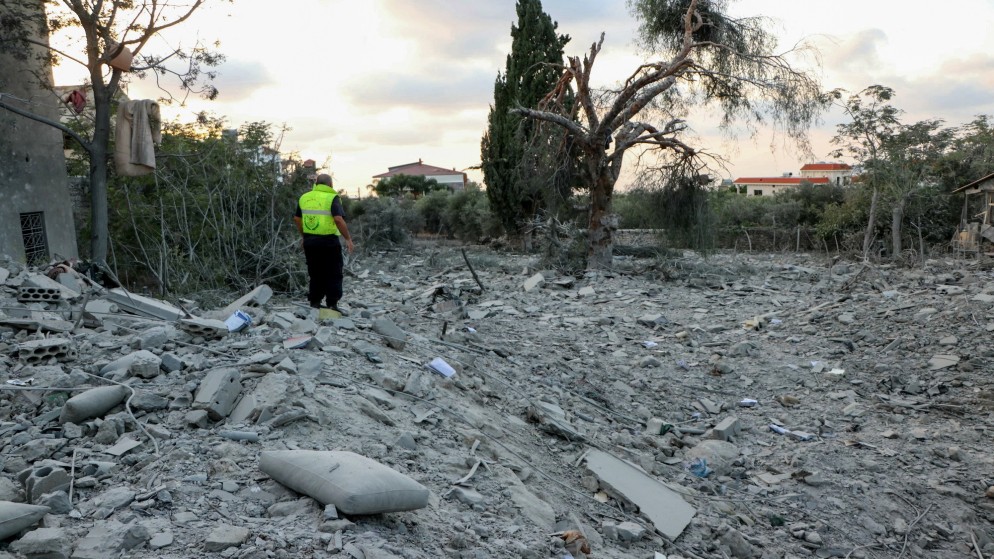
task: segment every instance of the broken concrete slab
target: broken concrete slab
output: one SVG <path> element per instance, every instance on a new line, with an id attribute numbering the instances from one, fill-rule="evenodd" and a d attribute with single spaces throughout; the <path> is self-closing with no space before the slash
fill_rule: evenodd
<path id="1" fill-rule="evenodd" d="M 175 321 L 185 316 L 184 311 L 168 303 L 126 291 L 120 288 L 114 288 L 106 292 L 106 298 L 115 304 L 122 310 L 133 314 L 171 321 Z"/>
<path id="2" fill-rule="evenodd" d="M 672 539 L 679 537 L 696 513 L 695 509 L 678 494 L 646 474 L 643 470 L 627 462 L 599 450 L 591 450 L 585 457 L 586 469 L 599 480 L 602 489 L 617 498 L 627 500 L 638 507 L 642 515 L 649 519 L 660 532 Z"/>
<path id="3" fill-rule="evenodd" d="M 937 354 L 930 359 L 928 363 L 930 370 L 938 370 L 954 366 L 959 363 L 960 357 L 955 355 L 947 354 Z"/>
<path id="4" fill-rule="evenodd" d="M 300 395 L 299 385 L 295 382 L 289 374 L 282 372 L 268 374 L 261 379 L 255 389 L 240 400 L 228 416 L 228 423 L 232 425 L 257 421 L 263 411 L 267 409 L 273 409 L 292 398 Z"/>

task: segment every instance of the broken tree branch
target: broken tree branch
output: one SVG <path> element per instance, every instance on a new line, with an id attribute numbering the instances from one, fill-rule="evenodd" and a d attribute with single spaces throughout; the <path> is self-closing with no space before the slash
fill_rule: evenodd
<path id="1" fill-rule="evenodd" d="M 464 247 L 461 251 L 465 262 L 471 273 L 473 278 L 479 287 L 480 287 L 481 293 L 486 290 L 483 285 L 472 266 L 470 262 L 466 253 Z"/>

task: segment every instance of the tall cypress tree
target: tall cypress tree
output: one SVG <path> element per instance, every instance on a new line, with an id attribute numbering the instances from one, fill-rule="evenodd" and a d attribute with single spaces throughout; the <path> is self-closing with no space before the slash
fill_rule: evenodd
<path id="1" fill-rule="evenodd" d="M 541 0 L 518 0 L 516 6 L 518 21 L 511 29 L 512 43 L 511 53 L 507 57 L 505 72 L 497 76 L 494 88 L 494 101 L 488 117 L 488 128 L 481 143 L 481 161 L 490 207 L 509 233 L 516 233 L 522 222 L 529 219 L 544 206 L 544 193 L 535 187 L 534 170 L 522 164 L 527 146 L 541 144 L 532 140 L 539 128 L 536 123 L 510 113 L 511 109 L 518 107 L 534 108 L 542 98 L 552 90 L 560 77 L 565 45 L 569 42 L 569 36 L 556 34 L 557 24 L 542 10 Z"/>

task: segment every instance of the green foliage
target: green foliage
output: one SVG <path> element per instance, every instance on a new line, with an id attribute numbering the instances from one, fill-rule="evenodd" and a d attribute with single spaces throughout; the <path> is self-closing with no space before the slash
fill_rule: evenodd
<path id="1" fill-rule="evenodd" d="M 695 11 L 691 16 L 692 24 L 700 24 L 691 30 L 692 57 L 687 73 L 679 72 L 678 78 L 683 87 L 667 89 L 664 98 L 671 115 L 693 105 L 717 105 L 721 112 L 723 126 L 738 122 L 748 125 L 761 123 L 772 124 L 785 133 L 803 149 L 808 149 L 807 129 L 828 102 L 813 77 L 794 69 L 777 50 L 777 41 L 765 17 L 731 17 L 728 13 L 728 0 L 697 0 Z M 628 7 L 638 23 L 638 41 L 646 51 L 660 53 L 667 57 L 675 55 L 685 47 L 685 19 L 692 0 L 628 0 Z M 805 53 L 807 49 L 802 43 L 791 50 L 795 57 Z"/>
<path id="2" fill-rule="evenodd" d="M 543 11 L 540 0 L 518 0 L 516 7 L 518 20 L 511 30 L 512 42 L 511 52 L 507 57 L 505 72 L 497 76 L 494 87 L 494 101 L 488 117 L 488 127 L 481 144 L 481 161 L 490 207 L 508 232 L 514 232 L 548 205 L 546 199 L 550 186 L 555 185 L 555 167 L 537 163 L 549 152 L 550 146 L 560 134 L 552 136 L 536 124 L 510 112 L 515 107 L 535 107 L 558 81 L 563 60 L 563 50 L 570 37 L 556 34 L 557 24 Z M 526 161 L 526 146 L 532 155 Z"/>
<path id="3" fill-rule="evenodd" d="M 415 204 L 415 209 L 421 217 L 424 225 L 424 231 L 434 234 L 439 234 L 444 232 L 448 233 L 450 229 L 446 228 L 445 213 L 448 205 L 450 201 L 451 195 L 447 190 L 439 190 L 431 193 L 417 200 Z"/>
<path id="4" fill-rule="evenodd" d="M 444 190 L 446 187 L 439 184 L 437 180 L 432 178 L 428 178 L 422 175 L 411 175 L 399 174 L 384 179 L 378 182 L 373 188 L 374 192 L 379 196 L 384 197 L 392 197 L 408 195 L 416 197 L 439 190 Z"/>
<path id="5" fill-rule="evenodd" d="M 299 236 L 291 219 L 299 196 L 311 187 L 298 160 L 291 156 L 285 171 L 278 153 L 278 137 L 271 124 L 260 122 L 247 124 L 241 128 L 241 142 L 221 136 L 223 120 L 206 117 L 194 124 L 166 123 L 158 166 L 155 174 L 142 177 L 110 176 L 109 195 L 112 211 L 113 263 L 121 280 L 133 286 L 156 286 L 159 291 L 186 294 L 205 289 L 242 289 L 264 282 L 279 290 L 295 290 L 304 276 L 300 267 Z"/>
<path id="6" fill-rule="evenodd" d="M 444 215 L 446 226 L 453 236 L 462 240 L 471 241 L 477 241 L 485 237 L 493 237 L 498 235 L 500 231 L 500 224 L 497 218 L 491 213 L 489 203 L 486 194 L 477 187 L 471 185 L 464 190 L 453 194 L 450 199 Z"/>
<path id="7" fill-rule="evenodd" d="M 365 247 L 383 247 L 408 242 L 412 232 L 421 230 L 424 224 L 415 207 L 415 201 L 409 198 L 393 198 L 372 197 L 352 202 L 353 212 L 349 230 L 362 241 Z"/>

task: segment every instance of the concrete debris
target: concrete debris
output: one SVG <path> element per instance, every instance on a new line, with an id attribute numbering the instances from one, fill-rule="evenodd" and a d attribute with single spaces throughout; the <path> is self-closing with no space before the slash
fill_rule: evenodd
<path id="1" fill-rule="evenodd" d="M 240 298 L 230 304 L 219 312 L 215 314 L 214 318 L 225 319 L 237 310 L 241 310 L 261 307 L 267 304 L 273 296 L 273 290 L 267 285 L 261 284 Z"/>
<path id="2" fill-rule="evenodd" d="M 170 321 L 177 321 L 186 314 L 180 309 L 168 303 L 148 297 L 128 292 L 120 288 L 115 288 L 105 292 L 105 297 L 120 308 L 120 309 L 133 314 Z"/>
<path id="3" fill-rule="evenodd" d="M 523 283 L 523 287 L 524 291 L 529 292 L 533 290 L 537 287 L 544 283 L 545 279 L 542 273 L 536 273 Z"/>
<path id="4" fill-rule="evenodd" d="M 869 557 L 875 553 L 922 557 L 994 556 L 994 532 L 990 527 L 994 482 L 986 478 L 994 394 L 990 333 L 994 332 L 994 277 L 986 260 L 931 260 L 906 268 L 800 254 L 672 255 L 664 279 L 657 264 L 619 256 L 615 271 L 561 275 L 528 256 L 505 253 L 474 259 L 485 297 L 458 252 L 441 247 L 431 251 L 370 253 L 346 283 L 349 317 L 327 317 L 263 285 L 216 311 L 190 299 L 175 304 L 136 294 L 91 291 L 78 326 L 86 282 L 68 274 L 58 282 L 0 257 L 0 533 L 0 558 L 213 556 L 234 559 L 294 557 L 391 558 L 566 557 Z M 359 464 L 282 460 L 277 473 L 270 453 L 359 455 Z M 251 323 L 233 335 L 223 321 L 240 310 Z"/>
<path id="5" fill-rule="evenodd" d="M 46 362 L 53 359 L 59 361 L 68 361 L 76 359 L 78 356 L 77 351 L 69 340 L 61 338 L 49 338 L 51 339 L 32 340 L 18 344 L 17 349 L 20 359 L 26 363 L 31 365 Z"/>
<path id="6" fill-rule="evenodd" d="M 599 480 L 600 488 L 617 498 L 633 504 L 662 534 L 674 539 L 680 536 L 696 513 L 693 507 L 684 500 L 681 496 L 658 481 L 639 468 L 602 451 L 592 450 L 585 456 L 586 469 Z"/>

